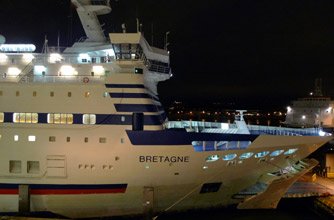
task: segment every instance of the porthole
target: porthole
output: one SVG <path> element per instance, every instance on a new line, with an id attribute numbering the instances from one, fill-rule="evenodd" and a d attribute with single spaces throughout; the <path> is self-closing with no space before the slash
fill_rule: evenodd
<path id="1" fill-rule="evenodd" d="M 270 155 L 271 157 L 275 157 L 280 155 L 285 151 L 283 150 L 277 150 L 273 151 Z"/>
<path id="2" fill-rule="evenodd" d="M 269 151 L 261 151 L 263 152 L 259 152 L 255 154 L 255 158 L 259 158 L 267 156 L 269 153 Z"/>
<path id="3" fill-rule="evenodd" d="M 226 161 L 235 159 L 237 156 L 237 154 L 228 154 L 224 156 L 223 157 L 222 159 Z"/>
<path id="4" fill-rule="evenodd" d="M 206 162 L 213 162 L 219 160 L 219 155 L 211 155 L 206 158 Z"/>
<path id="5" fill-rule="evenodd" d="M 240 155 L 239 159 L 247 159 L 251 157 L 251 155 L 252 157 L 254 153 L 252 152 L 245 152 L 247 153 L 242 153 L 244 154 Z"/>
<path id="6" fill-rule="evenodd" d="M 299 149 L 295 148 L 294 149 L 290 149 L 285 152 L 284 151 L 284 155 L 290 155 L 294 153 Z"/>

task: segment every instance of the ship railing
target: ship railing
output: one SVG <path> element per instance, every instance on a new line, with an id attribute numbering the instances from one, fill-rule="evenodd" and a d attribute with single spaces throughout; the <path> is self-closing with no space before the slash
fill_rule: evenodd
<path id="1" fill-rule="evenodd" d="M 26 78 L 21 82 L 32 83 L 62 83 L 87 84 L 99 84 L 105 82 L 105 76 L 89 76 L 85 75 L 75 76 L 39 76 L 33 75 L 35 76 L 23 76 Z"/>
<path id="2" fill-rule="evenodd" d="M 110 0 L 91 0 L 91 5 L 109 5 Z"/>
<path id="3" fill-rule="evenodd" d="M 251 134 L 267 134 L 271 135 L 290 136 L 319 136 L 320 129 L 318 128 L 303 128 L 305 129 L 297 128 L 275 127 L 263 126 L 259 125 L 248 125 L 248 128 Z"/>

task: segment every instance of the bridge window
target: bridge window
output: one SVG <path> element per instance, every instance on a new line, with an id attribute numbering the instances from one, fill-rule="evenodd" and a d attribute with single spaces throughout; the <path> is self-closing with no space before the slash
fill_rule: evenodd
<path id="1" fill-rule="evenodd" d="M 59 113 L 49 113 L 47 119 L 48 123 L 55 124 L 73 124 L 73 114 Z"/>
<path id="2" fill-rule="evenodd" d="M 219 155 L 211 155 L 206 158 L 206 162 L 213 162 L 218 160 L 219 159 Z"/>
<path id="3" fill-rule="evenodd" d="M 83 117 L 83 124 L 96 124 L 96 115 L 94 114 L 84 114 Z"/>
<path id="4" fill-rule="evenodd" d="M 3 123 L 4 121 L 4 113 L 2 111 L 0 114 L 0 123 Z"/>

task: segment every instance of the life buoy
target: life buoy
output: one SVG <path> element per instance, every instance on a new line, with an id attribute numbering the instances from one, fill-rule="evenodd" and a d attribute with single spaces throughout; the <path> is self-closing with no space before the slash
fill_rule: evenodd
<path id="1" fill-rule="evenodd" d="M 89 82 L 89 78 L 88 77 L 84 77 L 83 80 L 84 83 L 88 83 Z"/>

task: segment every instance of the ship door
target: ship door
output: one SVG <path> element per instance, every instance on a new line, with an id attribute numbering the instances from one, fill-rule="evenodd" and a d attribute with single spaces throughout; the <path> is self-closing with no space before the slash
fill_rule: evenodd
<path id="1" fill-rule="evenodd" d="M 149 220 L 151 220 L 153 217 L 154 199 L 154 188 L 152 187 L 144 187 L 143 192 L 143 209 L 144 219 Z"/>
<path id="2" fill-rule="evenodd" d="M 47 158 L 46 176 L 49 177 L 66 177 L 67 173 L 66 172 L 66 157 L 63 155 L 48 155 Z"/>

